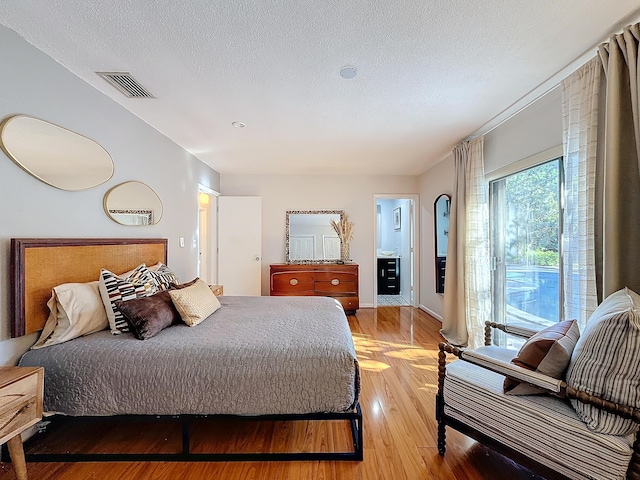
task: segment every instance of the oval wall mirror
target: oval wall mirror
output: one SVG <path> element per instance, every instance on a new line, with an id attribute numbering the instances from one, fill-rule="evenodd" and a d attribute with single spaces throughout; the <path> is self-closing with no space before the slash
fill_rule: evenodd
<path id="1" fill-rule="evenodd" d="M 118 185 L 109 190 L 105 195 L 104 200 L 104 207 L 106 215 L 119 224 L 137 226 L 152 225 L 159 222 L 163 213 L 163 208 L 161 200 L 154 190 L 144 183 L 136 181 L 129 181 Z"/>
<path id="2" fill-rule="evenodd" d="M 435 233 L 436 286 L 436 293 L 444 294 L 444 281 L 446 266 L 446 262 L 448 242 L 449 225 L 450 205 L 450 196 L 446 194 L 442 194 L 436 198 L 434 205 Z"/>
<path id="3" fill-rule="evenodd" d="M 0 126 L 0 147 L 21 168 L 44 183 L 60 189 L 70 191 L 85 190 L 99 185 L 110 179 L 114 172 L 114 164 L 108 152 L 96 142 L 77 133 L 49 122 L 25 115 L 17 115 L 5 119 Z"/>

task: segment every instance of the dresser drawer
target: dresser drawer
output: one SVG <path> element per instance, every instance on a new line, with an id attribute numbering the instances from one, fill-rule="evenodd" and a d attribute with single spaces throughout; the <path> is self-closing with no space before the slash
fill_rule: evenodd
<path id="1" fill-rule="evenodd" d="M 352 281 L 341 281 L 337 279 L 334 279 L 330 281 L 315 281 L 315 291 L 320 294 L 348 293 L 352 293 L 355 295 L 357 292 L 357 286 L 356 282 Z"/>
<path id="2" fill-rule="evenodd" d="M 315 278 L 316 282 L 330 282 L 334 280 L 338 280 L 340 282 L 354 282 L 357 280 L 357 276 L 352 273 L 337 272 L 325 271 L 320 271 L 315 273 Z"/>
<path id="3" fill-rule="evenodd" d="M 340 302 L 345 312 L 355 312 L 359 307 L 359 299 L 356 295 L 356 297 L 333 297 Z"/>
<path id="4" fill-rule="evenodd" d="M 271 294 L 276 295 L 279 293 L 285 293 L 291 295 L 297 294 L 302 295 L 302 292 L 311 292 L 308 294 L 312 295 L 314 288 L 314 272 L 278 272 L 271 275 Z"/>

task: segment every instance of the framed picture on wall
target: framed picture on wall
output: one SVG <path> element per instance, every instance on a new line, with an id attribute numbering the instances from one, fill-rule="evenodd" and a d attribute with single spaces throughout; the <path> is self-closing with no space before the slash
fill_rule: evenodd
<path id="1" fill-rule="evenodd" d="M 401 209 L 402 208 L 398 207 L 394 209 L 393 210 L 393 222 L 394 230 L 397 230 L 396 231 L 401 229 Z"/>

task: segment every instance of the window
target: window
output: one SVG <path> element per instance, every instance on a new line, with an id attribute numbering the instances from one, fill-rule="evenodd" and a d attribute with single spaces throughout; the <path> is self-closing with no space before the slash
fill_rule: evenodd
<path id="1" fill-rule="evenodd" d="M 562 159 L 558 158 L 490 182 L 491 237 L 493 280 L 492 286 L 494 321 L 498 323 L 516 323 L 546 326 L 560 321 L 562 312 L 562 277 L 560 269 L 561 247 L 561 208 L 560 195 L 562 184 Z"/>

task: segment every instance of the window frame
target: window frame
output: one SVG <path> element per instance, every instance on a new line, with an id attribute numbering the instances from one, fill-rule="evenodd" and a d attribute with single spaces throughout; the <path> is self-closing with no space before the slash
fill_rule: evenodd
<path id="1" fill-rule="evenodd" d="M 495 204 L 497 199 L 505 201 L 504 182 L 498 182 L 511 176 L 553 161 L 558 161 L 558 306 L 558 322 L 564 320 L 563 228 L 565 197 L 565 184 L 562 146 L 560 146 L 508 165 L 485 176 L 488 183 L 489 201 L 489 218 L 490 240 L 491 270 L 492 320 L 497 323 L 504 323 L 508 321 L 506 309 L 506 268 L 498 270 L 498 259 L 496 254 L 500 247 L 504 253 L 504 243 L 496 244 L 496 238 L 500 238 L 495 231 L 500 226 L 495 217 L 497 210 Z M 506 338 L 498 332 L 496 343 L 503 346 Z M 502 270 L 503 278 L 497 278 Z"/>

